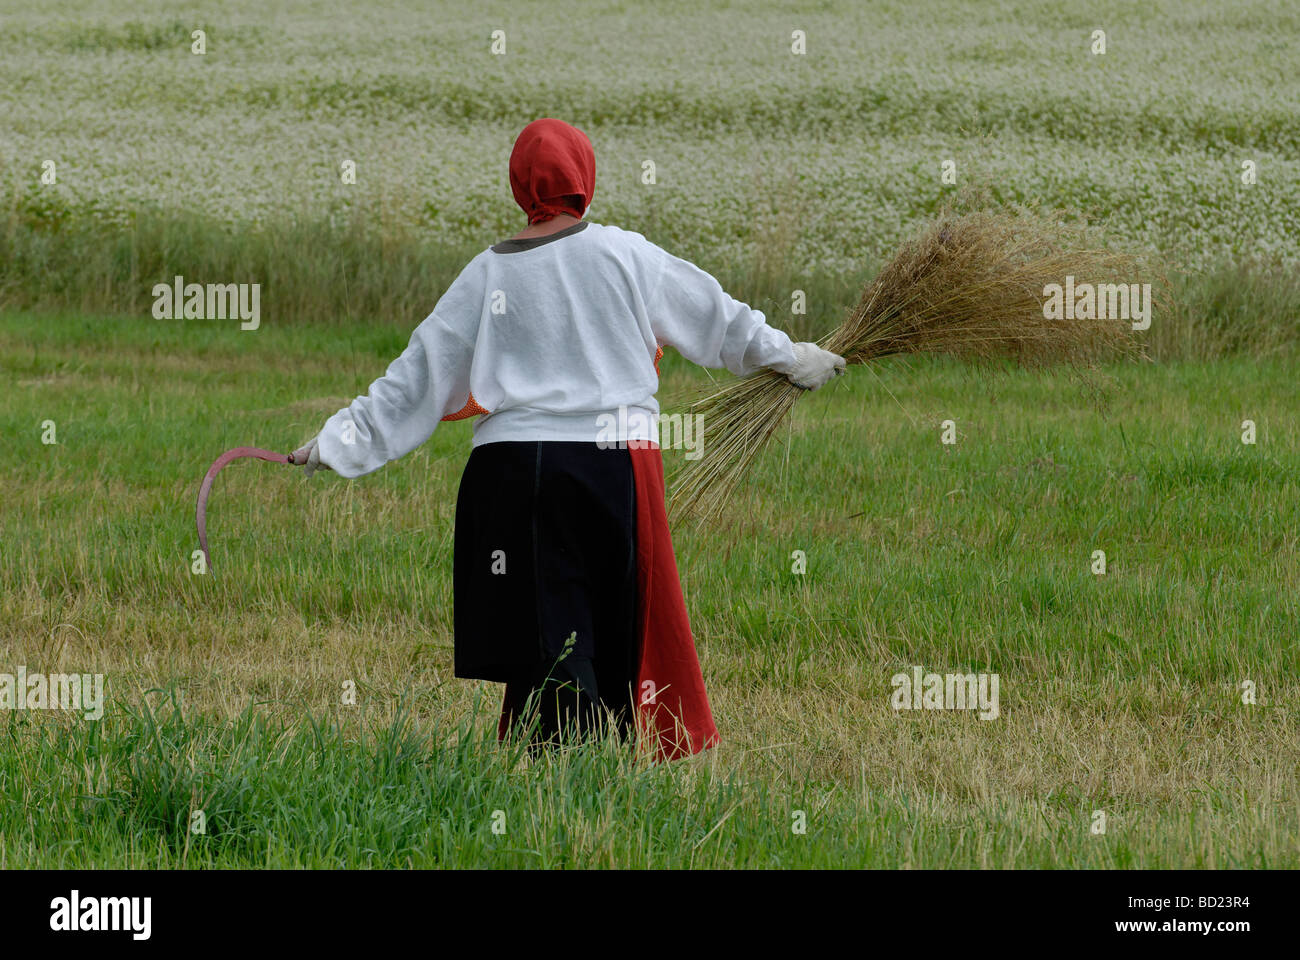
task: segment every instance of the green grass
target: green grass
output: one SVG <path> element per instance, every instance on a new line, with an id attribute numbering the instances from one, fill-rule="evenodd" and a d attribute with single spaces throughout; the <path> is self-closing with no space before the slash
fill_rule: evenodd
<path id="1" fill-rule="evenodd" d="M 266 721 L 252 707 L 226 723 L 186 717 L 166 691 L 156 691 L 135 709 L 121 705 L 104 724 L 7 724 L 0 779 L 24 785 L 11 799 L 23 801 L 4 821 L 3 866 L 79 868 L 108 866 L 212 868 L 463 867 L 610 868 L 701 867 L 1016 867 L 1060 864 L 1063 855 L 1079 867 L 1285 866 L 1288 820 L 1249 796 L 1203 790 L 1187 805 L 1136 806 L 1113 798 L 1103 803 L 1113 820 L 1106 837 L 1079 840 L 1097 801 L 1078 794 L 962 806 L 945 797 L 859 782 L 829 787 L 808 779 L 787 785 L 733 774 L 694 775 L 680 768 L 634 769 L 616 750 L 599 747 L 563 754 L 540 766 L 520 770 L 517 755 L 466 727 L 421 734 L 402 718 L 350 738 L 326 720 Z"/>
<path id="2" fill-rule="evenodd" d="M 216 276 L 261 285 L 260 313 L 270 323 L 352 327 L 361 320 L 389 327 L 403 327 L 410 316 L 424 316 L 479 248 L 449 246 L 436 234 L 353 209 L 340 219 L 321 216 L 234 227 L 192 211 L 133 210 L 126 225 L 67 208 L 57 196 L 34 195 L 0 216 L 0 306 L 95 313 L 150 314 L 155 283 L 171 284 L 179 272 L 189 283 Z M 750 258 L 738 262 L 710 264 L 730 292 L 780 320 L 787 329 L 811 336 L 835 325 L 858 298 L 863 276 L 808 275 L 785 262 L 789 243 L 775 223 L 768 230 L 772 240 Z M 797 288 L 805 293 L 807 312 L 792 316 L 790 293 Z M 485 239 L 484 246 L 507 234 Z"/>
<path id="3" fill-rule="evenodd" d="M 499 686 L 451 679 L 451 516 L 469 430 L 449 423 L 413 455 L 357 482 L 243 462 L 222 473 L 209 506 L 213 572 L 191 576 L 194 492 L 210 459 L 236 443 L 291 449 L 382 369 L 405 339 L 390 326 L 238 328 L 238 323 L 9 313 L 0 318 L 0 423 L 8 455 L 0 461 L 0 669 L 105 672 L 110 699 L 101 722 L 29 712 L 0 717 L 0 862 L 7 866 L 1219 866 L 1300 866 L 1300 750 L 1295 739 L 1300 448 L 1293 431 L 1300 394 L 1287 356 L 1112 368 L 1088 380 L 926 362 L 864 368 L 798 405 L 790 431 L 772 449 L 721 525 L 676 531 L 681 574 L 723 743 L 715 752 L 664 768 L 647 768 L 605 746 L 535 764 L 494 743 Z M 911 669 L 999 673 L 1001 718 L 890 710 L 890 676 Z M 683 396 L 707 376 L 669 354 L 662 393 Z M 958 444 L 938 442 L 943 419 L 957 421 Z M 808 574 L 791 575 L 791 551 L 807 551 Z M 1106 576 L 1089 572 L 1093 549 L 1107 551 Z M 198 808 L 208 820 L 202 837 L 184 829 Z M 1245 418 L 1257 422 L 1258 443 L 1239 442 Z M 40 443 L 44 420 L 56 422 L 58 445 Z M 1109 817 L 1104 837 L 1088 832 L 1096 810 Z M 358 706 L 340 705 L 345 682 L 357 684 Z M 1241 703 L 1242 681 L 1257 685 L 1259 704 Z M 796 810 L 808 814 L 807 834 L 791 831 Z"/>
<path id="4" fill-rule="evenodd" d="M 193 212 L 136 210 L 127 226 L 76 213 L 43 196 L 14 207 L 0 227 L 0 305 L 16 308 L 147 315 L 152 311 L 154 283 L 171 284 L 178 272 L 189 282 L 261 283 L 261 314 L 270 324 L 353 328 L 361 320 L 404 330 L 410 317 L 423 316 L 478 249 L 449 247 L 437 235 L 352 211 L 340 223 L 324 218 L 277 221 L 255 227 L 233 228 Z M 1169 309 L 1156 310 L 1145 342 L 1154 357 L 1210 358 L 1240 353 L 1258 355 L 1289 351 L 1300 343 L 1300 276 L 1295 271 L 1260 259 L 1222 261 L 1192 273 L 1173 272 L 1174 290 Z M 857 272 L 846 274 L 808 273 L 789 258 L 795 223 L 766 219 L 753 227 L 759 242 L 752 255 L 736 261 L 709 256 L 702 262 L 734 296 L 764 311 L 771 321 L 799 338 L 815 338 L 835 327 L 858 301 L 863 286 L 881 264 L 865 260 Z M 807 312 L 792 314 L 791 292 L 803 290 Z"/>

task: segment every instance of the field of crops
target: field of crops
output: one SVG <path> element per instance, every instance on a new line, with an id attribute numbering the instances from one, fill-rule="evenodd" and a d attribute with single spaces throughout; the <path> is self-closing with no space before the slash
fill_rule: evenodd
<path id="1" fill-rule="evenodd" d="M 340 0 L 282 9 L 253 1 L 213 4 L 186 20 L 165 4 L 105 1 L 7 10 L 0 38 L 3 197 L 49 216 L 125 217 L 132 206 L 156 204 L 242 223 L 342 212 L 357 204 L 458 247 L 480 248 L 517 221 L 502 162 L 518 129 L 536 116 L 560 116 L 590 132 L 598 148 L 599 178 L 592 218 L 631 225 L 682 255 L 715 265 L 750 256 L 760 238 L 789 244 L 778 253 L 802 271 L 854 271 L 892 249 L 906 229 L 933 211 L 955 187 L 940 182 L 942 162 L 954 160 L 958 184 L 986 180 L 1002 199 L 1068 208 L 1092 219 L 1108 219 L 1127 240 L 1174 252 L 1191 265 L 1246 255 L 1295 259 L 1300 251 L 1299 9 L 1287 2 L 1129 4 L 826 2 L 795 11 L 776 3 L 570 3 L 573 17 L 557 17 L 555 5 L 374 3 L 362 10 Z M 56 161 L 56 189 L 40 189 L 41 163 Z M 1244 160 L 1256 163 L 1258 182 L 1248 187 L 1239 179 Z M 357 183 L 341 184 L 340 163 L 356 162 Z M 206 54 L 189 51 L 194 29 L 206 31 Z M 1091 53 L 1096 29 L 1107 31 L 1106 54 Z M 806 54 L 791 52 L 796 29 L 806 35 Z M 644 161 L 655 163 L 656 184 L 642 183 Z M 505 54 L 491 52 L 496 30 L 504 31 Z"/>
<path id="2" fill-rule="evenodd" d="M 102 721 L 29 711 L 0 713 L 0 866 L 1300 867 L 1300 541 L 1300 389 L 1295 374 L 1300 326 L 1300 8 L 1290 3 L 821 2 L 475 4 L 213 3 L 181 16 L 171 4 L 104 2 L 6 6 L 0 16 L 0 577 L 0 669 L 102 671 L 109 693 Z M 781 325 L 822 333 L 896 244 L 962 189 L 1086 219 L 1127 249 L 1164 255 L 1185 298 L 1151 324 L 1159 363 L 1107 367 L 1085 377 L 888 360 L 806 398 L 721 523 L 675 530 L 684 590 L 723 743 L 703 756 L 663 767 L 635 766 L 611 748 L 529 762 L 493 742 L 499 687 L 451 678 L 451 516 L 470 431 L 449 423 L 415 454 L 357 482 L 243 462 L 223 473 L 211 504 L 212 572 L 192 575 L 194 492 L 211 458 L 235 444 L 293 449 L 382 371 L 467 256 L 523 227 L 507 186 L 506 155 L 520 127 L 541 115 L 564 117 L 592 135 L 599 172 L 591 219 L 629 227 L 712 271 Z M 172 276 L 265 285 L 262 325 L 153 318 L 149 290 Z M 999 674 L 1000 716 L 892 709 L 891 677 L 914 669 Z M 670 353 L 660 396 L 690 396 L 708 377 Z M 810 291 L 809 316 L 788 315 L 792 288 Z"/>

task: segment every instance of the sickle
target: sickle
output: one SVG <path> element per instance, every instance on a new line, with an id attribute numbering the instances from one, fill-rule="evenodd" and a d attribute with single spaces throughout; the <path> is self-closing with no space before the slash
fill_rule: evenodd
<path id="1" fill-rule="evenodd" d="M 255 458 L 271 462 L 286 463 L 295 465 L 305 463 L 310 446 L 287 455 L 255 447 L 238 447 L 227 451 L 221 455 L 213 462 L 203 480 L 198 495 L 196 517 L 200 545 L 209 570 L 211 566 L 206 537 L 206 505 L 214 479 L 223 467 L 234 460 L 244 458 Z"/>

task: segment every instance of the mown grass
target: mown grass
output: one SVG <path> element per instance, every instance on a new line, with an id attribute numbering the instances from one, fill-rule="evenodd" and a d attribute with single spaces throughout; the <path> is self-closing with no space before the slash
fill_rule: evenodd
<path id="1" fill-rule="evenodd" d="M 469 431 L 449 423 L 413 455 L 355 483 L 247 462 L 223 472 L 210 504 L 211 574 L 192 576 L 194 491 L 209 461 L 236 443 L 290 449 L 386 366 L 405 338 L 393 325 L 238 327 L 238 323 L 13 313 L 0 319 L 0 428 L 8 441 L 0 466 L 0 669 L 104 671 L 111 696 L 102 722 L 36 713 L 8 714 L 0 763 L 0 861 L 6 865 L 887 866 L 1300 866 L 1297 560 L 1300 392 L 1287 354 L 1113 368 L 1086 379 L 920 362 L 866 368 L 797 404 L 793 420 L 720 524 L 676 531 L 681 575 L 724 744 L 715 752 L 665 768 L 645 768 L 604 747 L 534 765 L 493 741 L 499 687 L 451 679 L 451 513 Z M 890 677 L 911 668 L 999 673 L 1002 716 L 892 711 Z M 668 356 L 661 395 L 686 395 L 708 375 Z M 205 810 L 207 835 L 185 831 L 193 810 Z M 957 421 L 957 445 L 938 442 L 943 419 Z M 1095 549 L 1107 551 L 1106 576 L 1089 572 Z M 1257 423 L 1257 444 L 1241 444 L 1242 420 Z M 792 551 L 807 552 L 807 574 L 791 574 Z M 1088 832 L 1096 810 L 1109 817 L 1104 837 Z M 43 421 L 55 422 L 59 444 L 41 444 Z M 1242 703 L 1242 682 L 1254 683 L 1259 703 Z M 340 703 L 345 683 L 357 687 L 357 706 Z M 792 832 L 796 810 L 807 813 L 807 834 Z M 498 809 L 508 832 L 491 832 Z"/>

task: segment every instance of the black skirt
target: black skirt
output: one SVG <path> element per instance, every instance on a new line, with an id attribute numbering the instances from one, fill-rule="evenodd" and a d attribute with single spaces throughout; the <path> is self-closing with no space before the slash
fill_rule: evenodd
<path id="1" fill-rule="evenodd" d="M 625 686 L 635 680 L 637 648 L 636 490 L 629 451 L 586 442 L 494 442 L 473 448 L 460 483 L 456 510 L 454 552 L 454 676 L 508 683 L 564 656 L 569 665 L 586 670 L 589 660 L 602 687 Z"/>

